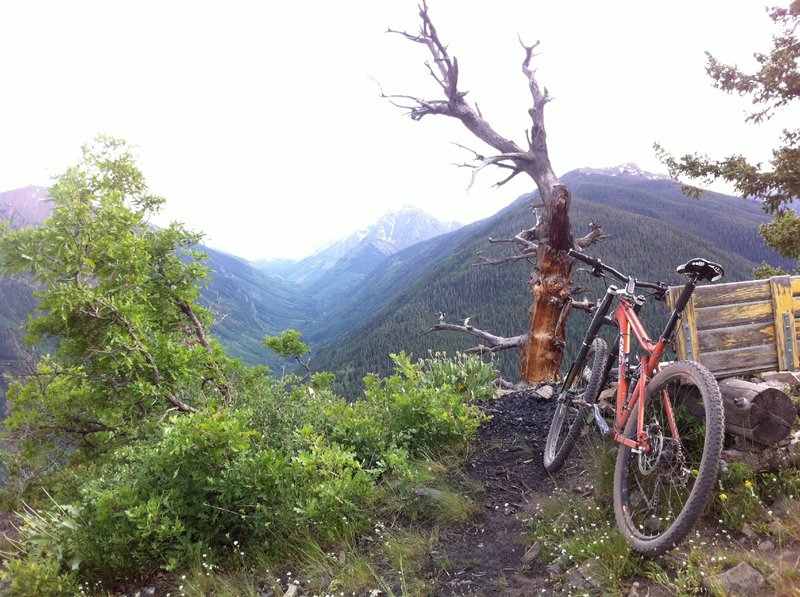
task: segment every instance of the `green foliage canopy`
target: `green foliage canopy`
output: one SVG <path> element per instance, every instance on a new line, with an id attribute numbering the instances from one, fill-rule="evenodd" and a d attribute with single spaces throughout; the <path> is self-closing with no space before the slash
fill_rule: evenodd
<path id="1" fill-rule="evenodd" d="M 733 155 L 721 160 L 713 160 L 697 154 L 686 154 L 678 160 L 656 144 L 657 151 L 673 177 L 686 176 L 708 183 L 720 179 L 733 184 L 739 195 L 763 199 L 766 212 L 775 215 L 775 219 L 761 228 L 765 241 L 784 256 L 796 259 L 800 256 L 800 219 L 789 203 L 800 198 L 800 129 L 783 129 L 779 145 L 773 149 L 773 156 L 769 167 L 751 163 L 741 155 Z M 773 37 L 773 47 L 769 53 L 755 53 L 754 57 L 759 66 L 755 73 L 745 73 L 736 66 L 725 65 L 708 53 L 707 73 L 712 78 L 714 86 L 726 92 L 750 97 L 756 109 L 745 120 L 754 124 L 769 119 L 779 110 L 795 102 L 800 96 L 800 41 L 797 30 L 800 19 L 800 1 L 795 0 L 789 8 L 772 8 L 769 13 L 770 17 L 780 29 Z M 696 197 L 701 191 L 696 187 L 686 186 L 687 193 Z"/>
<path id="2" fill-rule="evenodd" d="M 0 235 L 0 266 L 5 275 L 29 274 L 38 286 L 39 313 L 27 323 L 28 343 L 42 343 L 54 351 L 13 384 L 8 395 L 12 411 L 6 427 L 23 449 L 99 446 L 112 440 L 130 437 L 144 423 L 157 420 L 169 410 L 194 411 L 197 405 L 229 390 L 222 371 L 225 360 L 218 346 L 205 336 L 210 314 L 195 304 L 206 271 L 194 246 L 201 238 L 177 223 L 161 230 L 148 224 L 148 217 L 157 212 L 164 200 L 151 194 L 126 142 L 101 136 L 83 149 L 83 159 L 60 177 L 49 191 L 54 205 L 51 217 L 40 226 L 19 230 L 3 229 Z"/>
<path id="3" fill-rule="evenodd" d="M 309 352 L 309 346 L 300 340 L 301 334 L 298 330 L 290 329 L 283 331 L 279 336 L 266 336 L 263 341 L 264 345 L 284 357 L 294 357 L 298 359 L 304 354 Z"/>

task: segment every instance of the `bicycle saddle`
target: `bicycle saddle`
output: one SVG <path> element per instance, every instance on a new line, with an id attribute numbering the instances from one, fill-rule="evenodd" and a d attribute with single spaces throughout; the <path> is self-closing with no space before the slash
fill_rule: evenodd
<path id="1" fill-rule="evenodd" d="M 702 258 L 693 258 L 686 263 L 677 267 L 677 272 L 688 276 L 696 281 L 705 280 L 713 282 L 723 277 L 724 273 L 723 267 L 716 263 L 708 261 Z"/>

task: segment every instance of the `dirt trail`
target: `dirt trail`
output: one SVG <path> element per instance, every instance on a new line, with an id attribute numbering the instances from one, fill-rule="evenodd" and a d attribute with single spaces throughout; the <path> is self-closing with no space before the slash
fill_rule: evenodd
<path id="1" fill-rule="evenodd" d="M 505 596 L 512 597 L 541 595 L 602 594 L 602 589 L 571 592 L 562 574 L 551 570 L 534 556 L 529 563 L 523 562 L 523 556 L 532 543 L 530 521 L 534 516 L 537 501 L 551 499 L 555 489 L 585 496 L 592 479 L 579 457 L 573 457 L 555 477 L 549 476 L 542 464 L 544 443 L 554 408 L 553 400 L 542 400 L 532 391 L 508 394 L 481 407 L 493 418 L 480 428 L 473 453 L 466 464 L 466 474 L 480 481 L 484 490 L 474 496 L 483 510 L 472 522 L 442 533 L 435 557 L 449 562 L 447 569 L 434 571 L 436 596 Z M 700 520 L 694 530 L 707 538 L 709 550 L 714 546 L 733 554 L 734 561 L 748 559 L 751 555 L 795 562 L 789 569 L 800 565 L 800 542 L 789 540 L 770 552 L 763 551 L 766 543 L 762 537 L 740 533 L 725 536 L 723 541 L 713 521 Z M 667 596 L 671 593 L 664 587 L 644 578 L 638 578 L 629 595 Z M 686 543 L 677 550 L 662 556 L 656 560 L 672 574 L 684 564 L 688 547 Z M 761 595 L 800 595 L 800 589 L 796 586 L 774 591 L 766 582 L 757 593 Z"/>
<path id="2" fill-rule="evenodd" d="M 485 491 L 477 496 L 484 513 L 473 522 L 455 529 L 441 537 L 439 556 L 451 561 L 450 571 L 439 573 L 437 595 L 527 595 L 552 593 L 554 589 L 545 566 L 541 563 L 523 564 L 521 559 L 529 545 L 524 544 L 527 529 L 524 521 L 536 495 L 552 490 L 552 483 L 542 464 L 543 445 L 553 411 L 552 401 L 543 401 L 531 391 L 509 394 L 484 405 L 483 410 L 493 418 L 480 428 L 476 442 L 476 450 L 467 463 L 467 473 L 482 483 Z"/>

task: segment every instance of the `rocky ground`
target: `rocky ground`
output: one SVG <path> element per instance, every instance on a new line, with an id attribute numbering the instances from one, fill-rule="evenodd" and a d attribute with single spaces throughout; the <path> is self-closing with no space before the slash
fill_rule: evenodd
<path id="1" fill-rule="evenodd" d="M 524 521 L 537 494 L 553 486 L 542 464 L 544 440 L 552 414 L 552 401 L 543 401 L 532 392 L 516 392 L 485 404 L 484 409 L 492 418 L 479 429 L 476 449 L 466 466 L 468 474 L 480 480 L 485 490 L 476 496 L 484 510 L 476 520 L 442 536 L 440 550 L 454 563 L 450 571 L 439 574 L 439 595 L 476 595 L 489 594 L 530 595 L 552 588 L 545 564 L 537 561 L 522 563 L 528 547 L 523 538 L 530 532 Z"/>
<path id="2" fill-rule="evenodd" d="M 476 449 L 466 466 L 466 472 L 481 482 L 484 490 L 475 495 L 483 512 L 471 522 L 443 534 L 435 557 L 446 557 L 451 563 L 448 570 L 433 572 L 437 579 L 436 595 L 498 595 L 509 596 L 567 594 L 608 594 L 591 580 L 591 564 L 564 570 L 541 561 L 531 535 L 531 521 L 536 503 L 552 495 L 557 489 L 567 494 L 591 496 L 591 475 L 580 456 L 571 459 L 557 475 L 550 477 L 541 465 L 544 442 L 553 409 L 552 400 L 542 400 L 532 391 L 508 394 L 483 406 L 492 419 L 479 430 Z M 717 585 L 730 587 L 724 594 L 772 595 L 800 595 L 800 578 L 796 587 L 787 587 L 784 581 L 777 590 L 761 572 L 743 561 L 724 572 Z M 776 541 L 748 531 L 746 526 L 746 532 L 727 541 L 725 550 L 741 550 L 745 561 L 750 553 L 781 563 L 790 569 L 800 568 L 800 544 L 795 542 L 776 547 Z M 649 595 L 669 595 L 675 592 L 646 578 L 633 578 L 623 581 L 624 593 L 634 597 Z M 679 550 L 658 558 L 662 568 L 678 570 L 685 566 L 684 555 Z M 714 544 L 715 527 L 706 521 L 697 525 L 699 534 L 709 537 L 709 545 Z M 796 500 L 788 506 L 797 507 Z"/>

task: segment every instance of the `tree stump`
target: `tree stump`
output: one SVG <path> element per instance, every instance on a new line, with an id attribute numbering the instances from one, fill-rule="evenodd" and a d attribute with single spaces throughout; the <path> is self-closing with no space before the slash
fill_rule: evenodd
<path id="1" fill-rule="evenodd" d="M 773 386 L 761 383 L 754 383 L 736 379 L 727 379 L 719 382 L 725 413 L 725 427 L 727 432 L 764 445 L 774 445 L 788 437 L 797 419 L 797 409 L 790 397 L 784 392 Z"/>
<path id="2" fill-rule="evenodd" d="M 777 444 L 788 437 L 797 418 L 797 409 L 789 396 L 780 389 L 766 383 L 756 383 L 735 379 L 727 379 L 719 381 L 725 415 L 725 431 L 749 442 L 769 446 Z M 704 409 L 699 394 L 695 393 L 684 398 L 682 403 L 694 416 L 703 417 Z"/>

